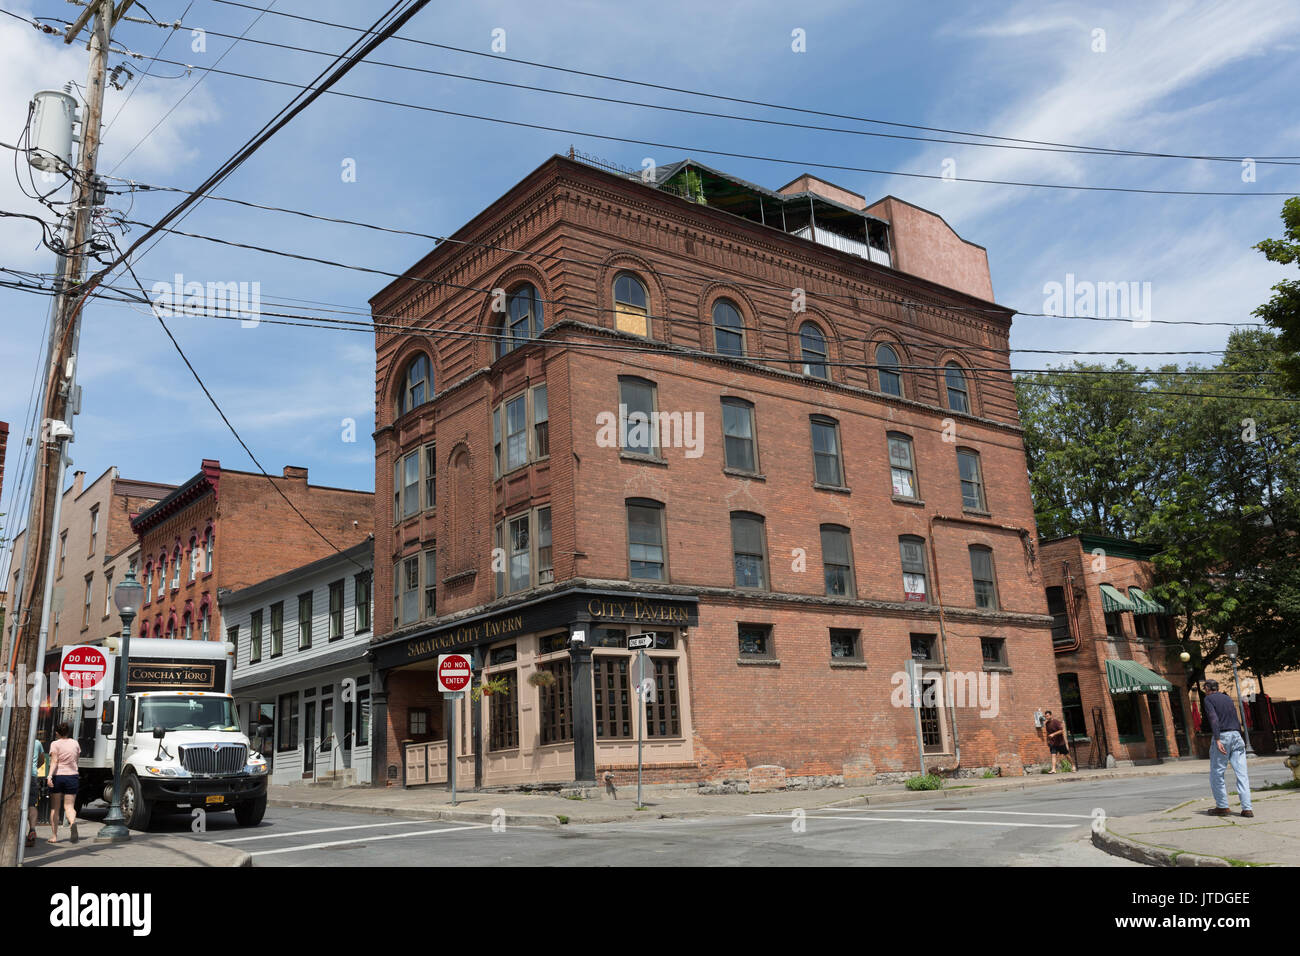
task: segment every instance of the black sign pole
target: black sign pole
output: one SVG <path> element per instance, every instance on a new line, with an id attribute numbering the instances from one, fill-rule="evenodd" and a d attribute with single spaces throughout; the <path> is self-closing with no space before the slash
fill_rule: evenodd
<path id="1" fill-rule="evenodd" d="M 637 803 L 638 809 L 642 809 L 644 805 L 642 795 L 643 757 L 643 742 L 645 721 L 647 713 L 645 679 L 645 664 L 646 658 L 645 649 L 641 648 L 638 652 L 638 695 L 640 702 L 640 719 L 638 725 L 638 798 Z"/>

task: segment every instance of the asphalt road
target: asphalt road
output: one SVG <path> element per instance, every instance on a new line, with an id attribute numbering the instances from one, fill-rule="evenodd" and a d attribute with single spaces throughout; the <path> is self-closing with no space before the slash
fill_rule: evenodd
<path id="1" fill-rule="evenodd" d="M 258 828 L 239 828 L 231 813 L 209 813 L 206 833 L 192 833 L 192 820 L 183 814 L 157 819 L 155 829 L 235 846 L 252 854 L 253 866 L 531 866 L 535 865 L 666 866 L 871 866 L 1137 866 L 1093 848 L 1088 838 L 1095 809 L 1114 817 L 1157 810 L 1209 793 L 1205 775 L 1194 774 L 1061 785 L 967 799 L 808 811 L 800 818 L 791 813 L 652 820 L 630 824 L 572 825 L 557 827 L 510 827 L 499 833 L 488 826 L 328 810 L 270 808 Z M 1257 784 L 1290 779 L 1285 767 L 1259 772 Z"/>

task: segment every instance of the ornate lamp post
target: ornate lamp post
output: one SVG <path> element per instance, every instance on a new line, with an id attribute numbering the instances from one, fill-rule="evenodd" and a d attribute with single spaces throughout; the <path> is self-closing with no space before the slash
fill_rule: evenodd
<path id="1" fill-rule="evenodd" d="M 114 603 L 123 622 L 122 641 L 117 673 L 116 737 L 115 743 L 113 787 L 111 805 L 102 828 L 96 838 L 97 842 L 125 842 L 131 838 L 121 810 L 121 794 L 123 751 L 124 746 L 127 675 L 132 624 L 138 610 L 143 594 L 143 588 L 135 576 L 134 569 L 129 569 L 127 575 L 114 589 Z"/>
<path id="2" fill-rule="evenodd" d="M 1224 646 L 1224 650 L 1232 665 L 1233 674 L 1237 697 L 1237 701 L 1246 747 L 1246 753 L 1253 755 L 1254 753 L 1249 734 L 1241 691 L 1237 665 L 1239 647 L 1230 637 Z"/>

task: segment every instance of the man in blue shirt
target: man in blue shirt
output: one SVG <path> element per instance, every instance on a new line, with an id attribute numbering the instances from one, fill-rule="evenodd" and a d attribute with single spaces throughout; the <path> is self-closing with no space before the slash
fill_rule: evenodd
<path id="1" fill-rule="evenodd" d="M 1208 812 L 1212 815 L 1225 816 L 1230 814 L 1225 779 L 1226 766 L 1230 763 L 1234 772 L 1243 817 L 1253 817 L 1247 772 L 1245 745 L 1235 705 L 1227 695 L 1219 691 L 1217 680 L 1207 679 L 1205 685 L 1204 711 L 1209 721 L 1212 737 L 1210 750 L 1211 776 L 1211 787 L 1216 806 Z"/>

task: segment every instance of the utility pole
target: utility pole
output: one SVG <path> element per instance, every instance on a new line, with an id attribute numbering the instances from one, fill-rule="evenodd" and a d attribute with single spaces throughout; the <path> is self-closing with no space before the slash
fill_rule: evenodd
<path id="1" fill-rule="evenodd" d="M 74 194 L 75 199 L 65 282 L 56 301 L 56 314 L 42 409 L 40 443 L 33 479 L 31 517 L 27 530 L 30 566 L 25 567 L 20 621 L 15 624 L 11 676 L 41 674 L 45 649 L 51 596 L 49 569 L 53 567 L 53 550 L 66 456 L 66 445 L 73 435 L 68 423 L 76 410 L 75 370 L 81 311 L 79 289 L 85 274 L 96 188 L 95 173 L 100 140 L 107 56 L 112 27 L 135 0 L 122 0 L 115 11 L 113 0 L 91 0 L 64 37 L 66 43 L 73 43 L 89 19 L 95 18 L 88 47 L 90 55 Z M 31 772 L 30 754 L 35 732 L 34 712 L 39 701 L 28 700 L 26 688 L 15 688 L 3 775 L 4 802 L 0 805 L 0 866 L 19 866 Z"/>

